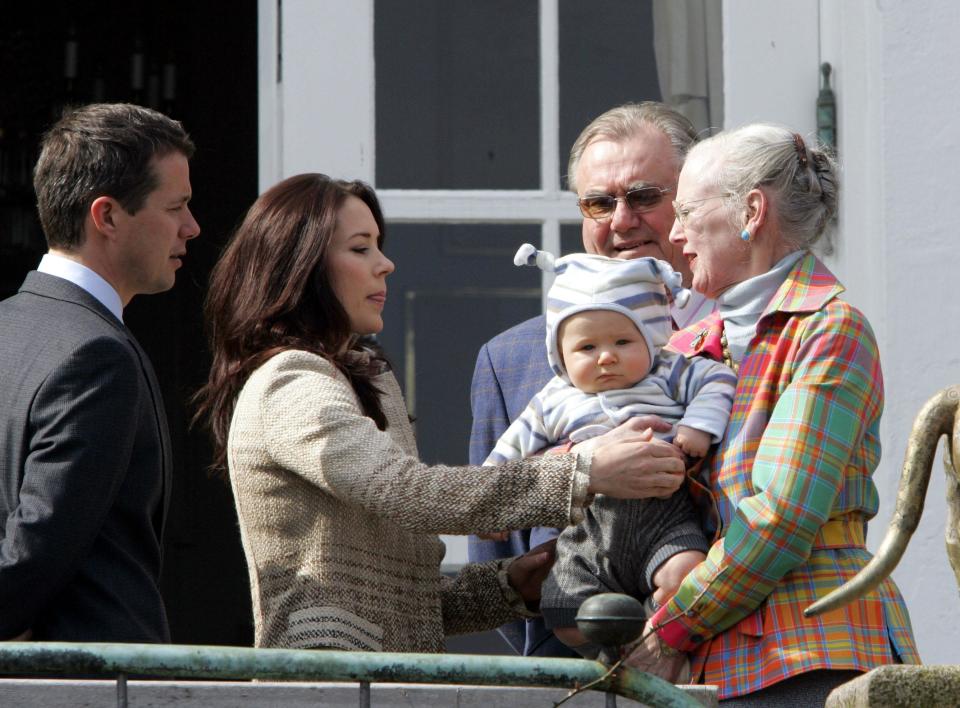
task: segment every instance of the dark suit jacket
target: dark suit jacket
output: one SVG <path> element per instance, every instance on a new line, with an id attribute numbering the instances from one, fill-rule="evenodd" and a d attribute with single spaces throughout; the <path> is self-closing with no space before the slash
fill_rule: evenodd
<path id="1" fill-rule="evenodd" d="M 169 641 L 169 628 L 159 589 L 162 534 L 171 481 L 171 453 L 165 413 L 152 366 L 132 335 L 102 304 L 78 286 L 54 276 L 31 271 L 18 294 L 0 303 L 0 524 L 0 639 L 31 629 L 35 640 L 150 642 Z"/>
<path id="2" fill-rule="evenodd" d="M 470 444 L 470 464 L 482 464 L 512 421 L 520 415 L 532 398 L 554 376 L 547 359 L 545 340 L 545 319 L 542 315 L 526 321 L 496 336 L 481 348 L 476 364 L 471 391 L 473 421 Z M 576 656 L 573 652 L 560 643 L 538 618 L 505 626 L 500 632 L 516 651 L 525 655 L 552 656 Z M 486 541 L 470 536 L 468 551 L 470 561 L 481 561 L 518 555 L 559 534 L 558 529 L 536 528 L 511 533 L 509 540 L 504 542 Z"/>

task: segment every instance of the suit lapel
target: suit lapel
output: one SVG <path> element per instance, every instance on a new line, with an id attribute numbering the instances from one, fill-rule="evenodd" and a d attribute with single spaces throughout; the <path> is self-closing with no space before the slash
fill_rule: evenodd
<path id="1" fill-rule="evenodd" d="M 152 365 L 146 353 L 130 331 L 124 326 L 124 332 L 127 339 L 136 353 L 147 382 L 159 437 L 161 442 L 161 467 L 163 478 L 163 497 L 161 505 L 161 517 L 156 523 L 160 538 L 164 537 L 165 524 L 171 496 L 172 480 L 172 465 L 171 444 L 161 390 Z"/>

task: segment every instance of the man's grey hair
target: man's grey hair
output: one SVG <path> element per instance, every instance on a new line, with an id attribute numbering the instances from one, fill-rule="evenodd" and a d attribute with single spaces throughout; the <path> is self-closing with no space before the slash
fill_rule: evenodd
<path id="1" fill-rule="evenodd" d="M 581 133 L 572 146 L 568 165 L 567 180 L 570 190 L 576 191 L 576 170 L 583 153 L 587 146 L 597 140 L 610 140 L 616 142 L 623 142 L 630 139 L 645 127 L 657 128 L 667 136 L 675 151 L 678 171 L 682 165 L 691 146 L 697 139 L 696 130 L 687 118 L 665 104 L 653 100 L 637 103 L 627 103 L 608 110 L 593 120 Z"/>

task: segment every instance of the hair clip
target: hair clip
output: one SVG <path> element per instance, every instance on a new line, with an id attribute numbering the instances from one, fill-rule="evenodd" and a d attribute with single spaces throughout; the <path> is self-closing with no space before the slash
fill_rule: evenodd
<path id="1" fill-rule="evenodd" d="M 794 133 L 793 135 L 795 148 L 797 152 L 799 164 L 802 169 L 807 169 L 808 165 L 807 151 L 803 139 L 799 133 Z"/>

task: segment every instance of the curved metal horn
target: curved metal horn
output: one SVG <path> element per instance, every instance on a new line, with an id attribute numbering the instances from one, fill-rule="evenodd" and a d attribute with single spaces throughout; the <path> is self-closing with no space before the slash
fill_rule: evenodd
<path id="1" fill-rule="evenodd" d="M 957 475 L 952 463 L 960 461 L 960 431 L 958 409 L 960 402 L 960 386 L 954 386 L 943 390 L 928 401 L 917 415 L 910 435 L 901 477 L 894 514 L 887 532 L 874 558 L 853 578 L 804 610 L 804 615 L 808 617 L 830 611 L 862 597 L 877 587 L 894 569 L 903 555 L 908 542 L 919 524 L 937 445 L 941 436 L 949 436 L 945 458 L 948 468 L 948 503 L 951 481 L 955 504 L 950 515 L 954 515 L 960 508 L 960 491 L 957 487 Z M 954 528 L 954 550 L 951 550 L 951 523 L 955 525 L 960 516 L 948 520 L 947 543 L 952 565 L 960 583 L 960 545 Z"/>
<path id="2" fill-rule="evenodd" d="M 944 461 L 946 476 L 946 488 L 945 493 L 947 504 L 946 529 L 945 533 L 947 554 L 959 588 L 960 588 L 960 406 L 959 404 L 953 426 L 952 447 L 948 444 L 945 450 Z"/>

